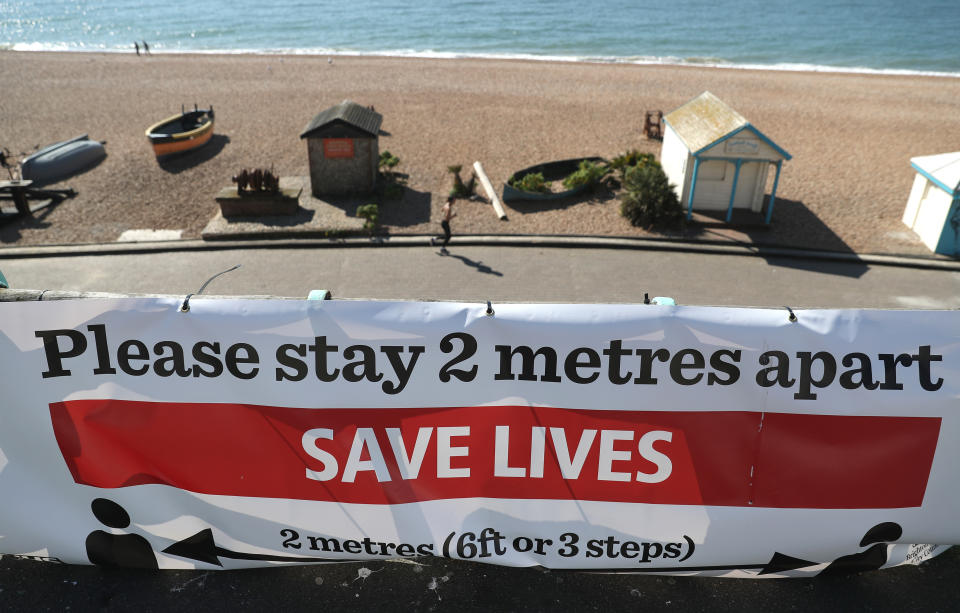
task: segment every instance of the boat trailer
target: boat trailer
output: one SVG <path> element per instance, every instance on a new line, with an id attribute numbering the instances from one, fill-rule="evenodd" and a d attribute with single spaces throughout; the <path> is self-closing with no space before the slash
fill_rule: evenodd
<path id="1" fill-rule="evenodd" d="M 32 217 L 34 212 L 50 205 L 75 196 L 77 192 L 71 188 L 65 189 L 41 189 L 32 187 L 33 180 L 15 179 L 12 170 L 15 165 L 8 162 L 6 150 L 0 150 L 0 165 L 8 171 L 9 180 L 0 181 L 0 219 L 22 215 Z M 1 205 L 3 200 L 13 200 L 15 211 L 9 212 Z"/>

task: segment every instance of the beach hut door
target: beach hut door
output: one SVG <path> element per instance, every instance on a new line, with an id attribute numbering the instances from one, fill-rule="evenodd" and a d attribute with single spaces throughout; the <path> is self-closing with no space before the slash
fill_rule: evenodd
<path id="1" fill-rule="evenodd" d="M 742 162 L 736 188 L 736 195 L 734 201 L 734 207 L 738 209 L 750 209 L 756 211 L 760 211 L 761 198 L 758 198 L 758 192 L 760 189 L 761 167 L 766 167 L 766 163 L 754 162 Z"/>

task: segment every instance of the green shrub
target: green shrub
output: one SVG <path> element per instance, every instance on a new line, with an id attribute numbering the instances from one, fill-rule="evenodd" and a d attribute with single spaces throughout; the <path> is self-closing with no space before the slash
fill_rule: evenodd
<path id="1" fill-rule="evenodd" d="M 622 180 L 626 170 L 632 167 L 652 163 L 657 163 L 654 155 L 649 153 L 642 153 L 635 149 L 627 151 L 621 155 L 616 157 L 610 161 L 609 166 L 611 170 L 619 171 Z"/>
<path id="2" fill-rule="evenodd" d="M 551 193 L 550 184 L 546 182 L 542 173 L 529 173 L 519 178 L 514 177 L 509 183 L 510 186 L 521 191 L 533 193 Z"/>
<path id="3" fill-rule="evenodd" d="M 449 165 L 447 169 L 453 176 L 453 186 L 448 195 L 455 198 L 469 198 L 473 196 L 475 192 L 477 178 L 475 173 L 472 173 L 470 178 L 465 184 L 460 176 L 462 165 Z"/>
<path id="4" fill-rule="evenodd" d="M 386 200 L 396 200 L 402 198 L 405 189 L 405 185 L 403 181 L 391 181 L 386 184 L 383 189 L 383 195 Z"/>
<path id="5" fill-rule="evenodd" d="M 395 200 L 401 198 L 403 195 L 406 183 L 406 176 L 393 170 L 400 163 L 400 159 L 389 151 L 385 151 L 380 154 L 378 164 L 378 168 L 381 180 L 380 191 L 383 198 L 387 200 Z"/>
<path id="6" fill-rule="evenodd" d="M 400 162 L 399 158 L 388 151 L 384 151 L 379 155 L 378 168 L 382 170 L 392 171 Z"/>
<path id="7" fill-rule="evenodd" d="M 683 210 L 675 193 L 659 163 L 644 163 L 628 168 L 624 175 L 624 194 L 621 199 L 621 214 L 629 220 L 632 225 L 648 228 L 656 227 L 665 228 L 682 225 L 684 218 Z"/>
<path id="8" fill-rule="evenodd" d="M 364 219 L 364 229 L 371 231 L 377 227 L 379 218 L 379 208 L 377 204 L 373 203 L 369 203 L 358 207 L 356 212 L 357 216 Z"/>
<path id="9" fill-rule="evenodd" d="M 587 160 L 582 160 L 579 165 L 578 169 L 563 179 L 563 185 L 565 189 L 570 190 L 584 186 L 595 186 L 606 175 L 607 171 L 606 166 Z"/>

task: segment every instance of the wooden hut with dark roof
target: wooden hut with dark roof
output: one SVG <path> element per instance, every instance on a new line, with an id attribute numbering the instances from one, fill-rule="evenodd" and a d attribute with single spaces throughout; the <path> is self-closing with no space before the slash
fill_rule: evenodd
<path id="1" fill-rule="evenodd" d="M 310 170 L 311 190 L 314 196 L 364 194 L 373 191 L 376 185 L 379 157 L 379 136 L 382 116 L 371 109 L 348 100 L 325 110 L 314 117 L 299 136 L 307 141 L 308 157 Z"/>

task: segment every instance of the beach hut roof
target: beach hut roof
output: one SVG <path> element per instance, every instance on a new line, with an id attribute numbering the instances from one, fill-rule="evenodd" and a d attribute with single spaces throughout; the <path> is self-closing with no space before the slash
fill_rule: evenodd
<path id="1" fill-rule="evenodd" d="M 725 139 L 745 130 L 751 131 L 786 159 L 791 159 L 791 155 L 777 145 L 758 130 L 737 112 L 710 92 L 706 91 L 677 109 L 667 114 L 664 118 L 665 123 L 669 124 L 691 152 L 696 155 Z"/>
<path id="2" fill-rule="evenodd" d="M 304 129 L 300 137 L 305 138 L 324 127 L 334 123 L 342 123 L 356 128 L 375 137 L 379 134 L 380 127 L 383 119 L 381 115 L 370 108 L 361 105 L 349 100 L 345 100 L 341 103 L 325 110 L 314 117 Z"/>
<path id="3" fill-rule="evenodd" d="M 926 178 L 951 195 L 960 194 L 960 151 L 935 155 L 923 156 L 911 158 L 911 166 Z"/>

